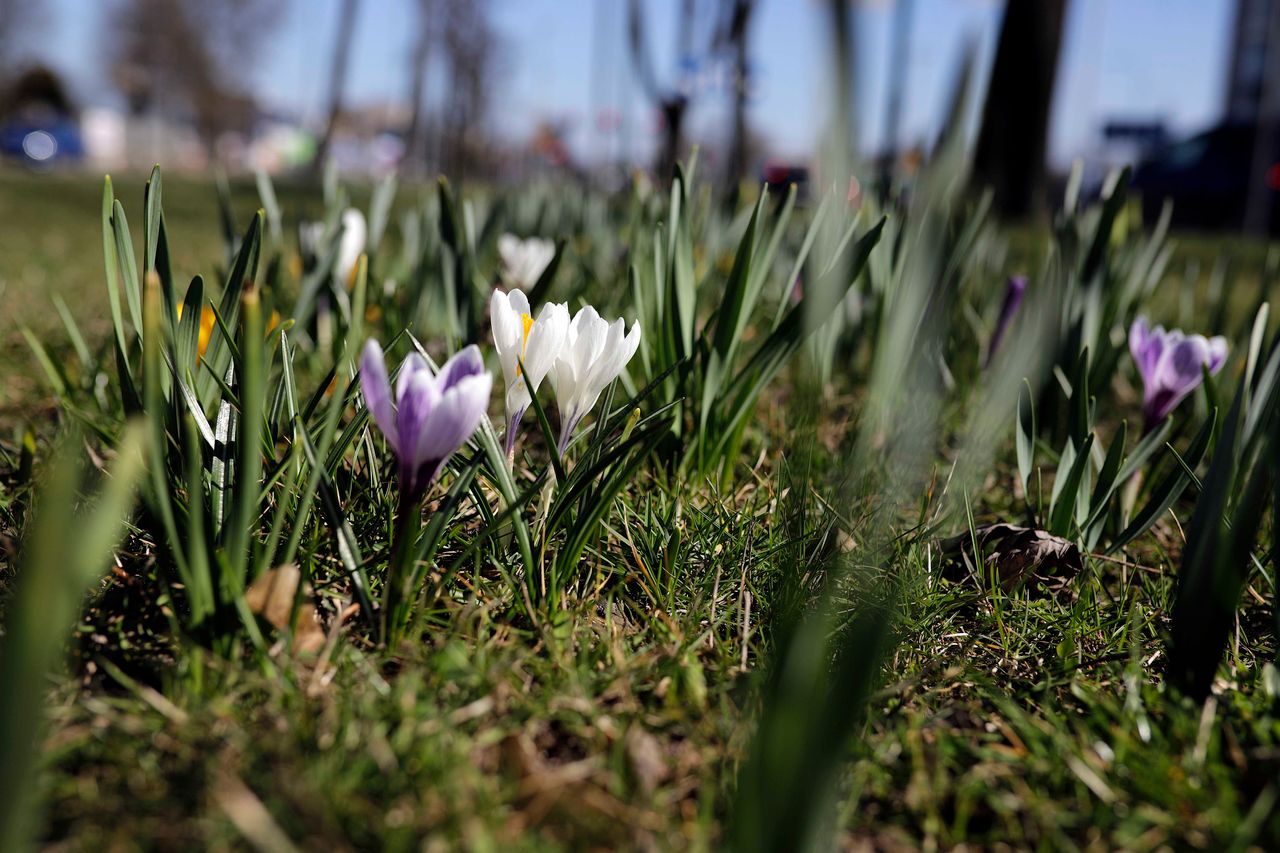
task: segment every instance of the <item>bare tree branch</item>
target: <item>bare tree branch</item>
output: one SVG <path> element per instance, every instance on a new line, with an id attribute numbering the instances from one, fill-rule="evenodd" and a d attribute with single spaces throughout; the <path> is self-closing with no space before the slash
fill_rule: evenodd
<path id="1" fill-rule="evenodd" d="M 190 117 L 208 147 L 227 130 L 246 128 L 256 112 L 244 78 L 250 66 L 242 60 L 256 53 L 262 39 L 268 35 L 282 8 L 279 0 L 224 0 L 216 5 L 198 0 L 116 0 L 107 12 L 109 74 L 134 114 L 161 112 Z"/>

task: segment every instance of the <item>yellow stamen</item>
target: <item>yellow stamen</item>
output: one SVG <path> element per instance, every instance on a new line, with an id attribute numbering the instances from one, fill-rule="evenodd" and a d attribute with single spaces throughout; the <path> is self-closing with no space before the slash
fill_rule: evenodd
<path id="1" fill-rule="evenodd" d="M 528 313 L 522 313 L 521 317 L 523 328 L 520 359 L 523 360 L 525 356 L 530 329 L 534 322 L 532 316 Z M 517 365 L 517 376 L 521 375 L 522 371 L 519 362 Z"/>

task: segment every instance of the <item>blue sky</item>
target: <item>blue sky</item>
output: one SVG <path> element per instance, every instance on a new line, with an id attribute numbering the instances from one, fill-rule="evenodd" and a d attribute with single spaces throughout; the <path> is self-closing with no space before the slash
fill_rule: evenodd
<path id="1" fill-rule="evenodd" d="M 1058 164 L 1096 149 L 1098 126 L 1109 117 L 1162 118 L 1181 130 L 1212 122 L 1219 113 L 1233 0 L 1072 0 L 1053 120 L 1051 156 Z M 591 127 L 592 106 L 613 105 L 624 113 L 629 151 L 643 157 L 655 141 L 652 111 L 632 77 L 624 39 L 625 0 L 491 0 L 501 47 L 491 117 L 495 130 L 513 140 L 524 138 L 541 119 L 567 121 L 575 149 L 588 156 L 609 143 Z M 802 157 L 820 132 L 824 116 L 823 4 L 814 0 L 760 0 L 752 39 L 757 73 L 751 120 L 779 155 Z M 965 42 L 975 39 L 985 62 L 993 53 L 1001 6 L 999 0 L 915 0 L 904 134 L 919 139 L 932 133 Z M 313 122 L 321 118 L 327 75 L 327 60 L 337 24 L 339 0 L 285 0 L 288 10 L 247 77 L 266 103 Z M 396 101 L 406 95 L 404 61 L 414 29 L 414 0 L 363 0 L 355 38 L 348 91 L 351 101 Z M 48 25 L 30 51 L 63 71 L 84 103 L 111 103 L 99 33 L 105 4 L 94 0 L 51 0 Z M 859 5 L 859 114 L 864 143 L 873 146 L 881 137 L 892 0 L 864 0 Z M 650 0 L 652 45 L 658 72 L 672 80 L 675 64 L 672 33 L 678 0 Z M 694 134 L 714 135 L 724 120 L 727 97 L 714 91 L 699 98 L 690 120 Z"/>

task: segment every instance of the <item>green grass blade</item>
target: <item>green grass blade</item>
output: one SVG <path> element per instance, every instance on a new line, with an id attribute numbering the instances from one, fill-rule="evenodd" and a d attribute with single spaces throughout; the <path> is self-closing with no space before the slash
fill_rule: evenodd
<path id="1" fill-rule="evenodd" d="M 68 635 L 73 630 L 83 597 L 104 570 L 112 550 L 121 537 L 133 505 L 134 489 L 143 471 L 144 428 L 134 423 L 120 440 L 112 468 L 91 508 L 76 512 L 82 464 L 77 436 L 68 435 L 55 457 L 57 463 L 40 497 L 34 529 L 25 552 L 15 596 L 7 608 L 5 639 L 0 648 L 0 849 L 17 851 L 29 848 L 39 823 L 36 773 L 40 759 L 47 676 L 55 667 Z"/>

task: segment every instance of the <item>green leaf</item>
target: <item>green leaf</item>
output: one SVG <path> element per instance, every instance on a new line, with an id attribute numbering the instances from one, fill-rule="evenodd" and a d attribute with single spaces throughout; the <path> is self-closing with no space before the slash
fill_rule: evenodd
<path id="1" fill-rule="evenodd" d="M 1182 464 L 1171 469 L 1153 489 L 1147 503 L 1136 513 L 1131 523 L 1106 550 L 1107 555 L 1113 554 L 1146 531 L 1171 507 L 1192 480 L 1188 472 L 1196 467 L 1207 452 L 1216 422 L 1216 411 L 1205 422 L 1192 441 L 1185 455 L 1179 457 Z"/>
<path id="2" fill-rule="evenodd" d="M 675 325 L 677 352 L 678 357 L 687 357 L 693 352 L 696 300 L 696 283 L 694 273 L 692 243 L 689 219 L 687 185 L 683 170 L 678 164 L 670 195 L 670 224 L 668 257 L 670 265 L 668 274 L 670 315 Z"/>
<path id="3" fill-rule="evenodd" d="M 1116 177 L 1109 193 L 1104 199 L 1088 253 L 1081 268 L 1080 280 L 1087 285 L 1091 284 L 1101 269 L 1106 257 L 1116 219 L 1123 208 L 1127 197 L 1127 188 L 1131 171 L 1127 165 Z"/>
<path id="4" fill-rule="evenodd" d="M 45 374 L 55 395 L 59 397 L 65 397 L 67 392 L 66 379 L 60 368 L 56 367 L 54 362 L 51 358 L 41 342 L 29 328 L 23 327 L 21 332 Z"/>
<path id="5" fill-rule="evenodd" d="M 159 165 L 153 167 L 150 178 L 144 187 L 144 275 L 156 271 L 156 265 L 161 217 L 161 182 Z"/>
<path id="6" fill-rule="evenodd" d="M 397 182 L 395 173 L 390 173 L 379 182 L 372 195 L 370 206 L 368 239 L 366 243 L 366 252 L 371 258 L 375 255 L 382 241 L 387 224 L 392 203 L 394 199 L 397 187 Z"/>
<path id="7" fill-rule="evenodd" d="M 136 332 L 141 333 L 142 329 L 141 286 L 138 275 L 138 269 L 126 215 L 122 206 L 117 199 L 113 204 L 111 222 L 118 257 L 123 276 L 126 299 Z"/>
<path id="8" fill-rule="evenodd" d="M 246 284 L 256 279 L 260 254 L 262 230 L 264 214 L 260 209 L 253 218 L 245 235 L 226 279 L 215 315 L 225 334 L 211 336 L 203 358 L 210 375 L 203 375 L 198 388 L 201 399 L 206 399 L 218 377 L 223 376 L 232 362 L 243 357 L 242 353 L 233 356 L 228 343 L 234 340 L 228 329 L 237 325 L 242 293 Z"/>
<path id="9" fill-rule="evenodd" d="M 363 559 L 358 542 L 342 508 L 342 504 L 333 482 L 320 464 L 319 456 L 305 428 L 299 423 L 297 433 L 305 452 L 307 460 L 313 471 L 318 473 L 317 481 L 323 514 L 336 539 L 339 559 L 348 575 L 356 598 L 366 619 L 372 624 L 376 623 L 375 613 L 369 593 L 369 583 L 363 567 Z"/>
<path id="10" fill-rule="evenodd" d="M 543 406 L 536 393 L 530 393 L 531 406 L 535 413 L 537 421 L 543 434 L 544 439 L 558 483 L 565 483 L 566 475 L 558 449 L 558 443 L 550 425 Z M 524 365 L 522 360 L 517 358 L 520 372 L 524 374 Z"/>
<path id="11" fill-rule="evenodd" d="M 108 300 L 115 334 L 118 365 L 120 369 L 122 386 L 126 382 L 131 389 L 133 383 L 131 371 L 127 356 L 128 347 L 124 329 L 121 305 L 119 262 L 115 244 L 113 219 L 114 201 L 111 180 L 109 176 L 104 181 L 101 222 L 105 271 L 109 294 Z"/>
<path id="12" fill-rule="evenodd" d="M 199 353 L 198 349 L 200 330 L 204 306 L 204 285 L 201 276 L 195 276 L 189 286 L 183 302 L 182 313 L 178 320 L 175 344 L 176 367 L 184 372 L 198 367 Z"/>
<path id="13" fill-rule="evenodd" d="M 1240 413 L 1248 384 L 1242 381 L 1233 401 L 1188 529 L 1172 614 L 1172 628 L 1169 653 L 1171 678 L 1179 687 L 1201 701 L 1209 695 L 1213 679 L 1234 628 L 1236 609 L 1250 570 L 1251 557 L 1278 460 L 1274 435 L 1267 435 L 1266 452 L 1253 465 L 1242 467 L 1239 452 Z M 1228 508 L 1235 504 L 1228 523 Z"/>
<path id="14" fill-rule="evenodd" d="M 1157 450 L 1164 446 L 1173 429 L 1172 418 L 1167 418 L 1145 435 L 1124 462 L 1117 476 L 1117 482 L 1122 483 L 1127 482 L 1133 474 L 1140 470 Z"/>
<path id="15" fill-rule="evenodd" d="M 55 292 L 52 297 L 52 301 L 83 368 L 91 369 L 93 359 L 88 346 L 63 297 Z"/>
<path id="16" fill-rule="evenodd" d="M 837 288 L 830 287 L 814 288 L 799 305 L 794 306 L 779 325 L 775 328 L 732 380 L 724 396 L 737 398 L 736 407 L 720 422 L 726 424 L 725 431 L 731 432 L 739 418 L 746 416 L 746 407 L 754 405 L 755 397 L 764 383 L 771 379 L 804 340 L 804 319 L 808 310 L 818 317 L 833 312 L 864 268 L 871 250 L 879 241 L 886 221 L 883 217 L 854 244 L 847 268 L 849 280 Z M 821 300 L 816 304 L 809 305 L 811 300 Z M 828 269 L 837 267 L 834 263 Z"/>
<path id="17" fill-rule="evenodd" d="M 1127 423 L 1122 421 L 1108 451 L 1088 506 L 1088 517 L 1083 526 L 1085 531 L 1087 547 L 1092 548 L 1101 530 L 1101 524 L 1112 495 L 1121 482 L 1118 476 L 1124 456 L 1124 448 L 1127 431 Z"/>
<path id="18" fill-rule="evenodd" d="M 1034 447 L 1036 430 L 1033 394 L 1030 382 L 1024 379 L 1019 392 L 1015 422 L 1015 439 L 1017 462 L 1022 493 L 1030 500 L 1028 488 L 1029 478 L 1034 465 Z"/>
<path id="19" fill-rule="evenodd" d="M 1079 450 L 1074 452 L 1073 460 L 1067 473 L 1065 479 L 1056 479 L 1050 513 L 1049 533 L 1064 537 L 1070 535 L 1075 519 L 1077 499 L 1085 469 L 1090 463 L 1090 452 L 1095 438 L 1094 434 L 1090 433 Z M 1065 465 L 1073 445 L 1069 442 L 1067 446 L 1068 450 L 1063 453 L 1062 461 Z"/>
<path id="20" fill-rule="evenodd" d="M 760 216 L 768 193 L 762 192 L 752 213 L 745 233 L 738 247 L 722 300 L 715 313 L 715 329 L 712 350 L 723 364 L 731 361 L 753 306 L 751 290 L 752 259 L 756 250 L 756 234 Z"/>
<path id="21" fill-rule="evenodd" d="M 278 200 L 270 177 L 263 169 L 257 169 L 254 174 L 260 201 L 265 212 L 269 236 L 273 245 L 278 251 L 283 243 L 283 236 L 282 215 Z"/>
<path id="22" fill-rule="evenodd" d="M 79 486 L 83 467 L 79 438 L 69 433 L 53 456 L 54 466 L 38 501 L 33 530 L 23 549 L 23 566 L 14 597 L 6 609 L 5 642 L 0 645 L 0 776 L 0 850 L 27 850 L 40 823 L 38 777 L 49 674 L 57 664 L 80 611 L 83 598 L 106 569 L 112 551 L 123 534 L 134 503 L 134 490 L 144 471 L 143 447 L 147 431 L 137 423 L 129 425 L 117 446 L 111 470 L 90 508 L 77 512 Z"/>

